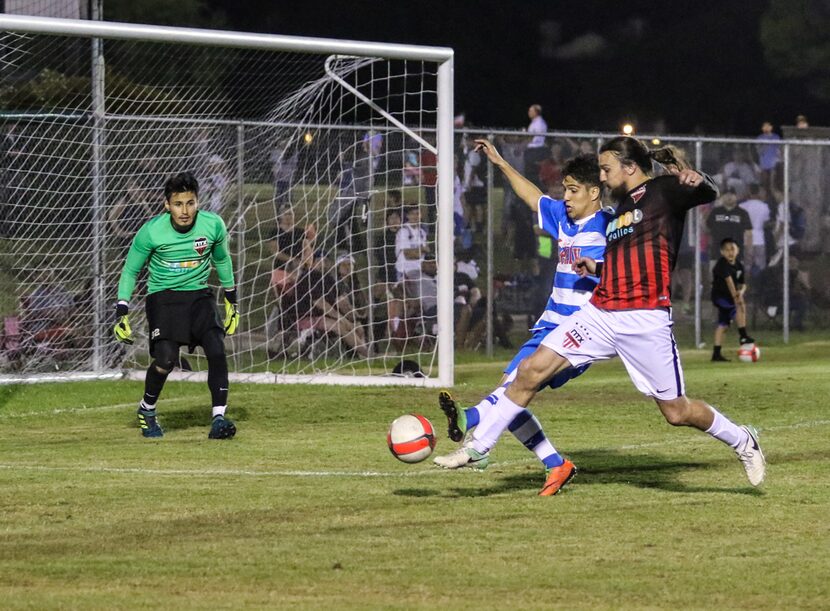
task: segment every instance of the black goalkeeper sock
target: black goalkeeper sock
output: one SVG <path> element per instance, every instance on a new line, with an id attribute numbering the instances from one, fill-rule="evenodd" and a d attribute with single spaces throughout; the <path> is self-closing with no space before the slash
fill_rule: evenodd
<path id="1" fill-rule="evenodd" d="M 143 398 L 145 405 L 151 406 L 155 406 L 166 380 L 168 374 L 159 373 L 154 364 L 150 364 L 145 377 L 145 390 Z"/>
<path id="2" fill-rule="evenodd" d="M 228 369 L 226 356 L 223 354 L 219 356 L 208 357 L 208 386 L 210 391 L 213 406 L 226 406 L 228 395 Z"/>

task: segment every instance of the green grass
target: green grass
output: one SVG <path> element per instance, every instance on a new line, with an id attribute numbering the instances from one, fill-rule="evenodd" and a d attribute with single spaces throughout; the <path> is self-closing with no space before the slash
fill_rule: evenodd
<path id="1" fill-rule="evenodd" d="M 830 591 L 830 469 L 827 356 L 830 341 L 766 346 L 761 363 L 711 365 L 704 350 L 683 353 L 689 395 L 708 399 L 737 421 L 756 424 L 769 462 L 768 481 L 760 490 L 751 488 L 731 450 L 695 430 L 669 428 L 653 404 L 635 392 L 619 362 L 603 363 L 561 390 L 542 393 L 533 405 L 557 447 L 580 466 L 580 474 L 560 496 L 543 499 L 535 496 L 544 476 L 534 459 L 510 436 L 494 450 L 494 465 L 484 473 L 439 471 L 429 464 L 405 465 L 392 459 L 383 441 L 388 423 L 404 411 L 422 411 L 443 432 L 433 390 L 234 385 L 230 412 L 239 425 L 239 436 L 230 442 L 208 442 L 207 391 L 201 384 L 169 384 L 159 411 L 168 434 L 161 440 L 142 440 L 133 421 L 141 384 L 128 382 L 0 387 L 0 597 L 2 608 L 438 608 L 567 609 L 670 608 L 825 609 Z M 502 362 L 468 359 L 458 364 L 456 397 L 465 402 L 476 401 L 499 379 Z M 442 434 L 436 451 L 444 452 L 454 447 Z"/>

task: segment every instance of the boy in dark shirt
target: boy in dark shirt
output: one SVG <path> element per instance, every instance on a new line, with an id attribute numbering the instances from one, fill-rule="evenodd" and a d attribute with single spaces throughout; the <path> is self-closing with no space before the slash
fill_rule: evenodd
<path id="1" fill-rule="evenodd" d="M 745 282 L 744 268 L 738 257 L 740 250 L 735 240 L 728 237 L 721 241 L 720 246 L 721 255 L 713 269 L 713 277 L 711 299 L 718 312 L 718 323 L 715 331 L 713 355 L 711 360 L 725 362 L 731 360 L 722 356 L 721 349 L 723 338 L 733 319 L 737 320 L 740 337 L 740 344 L 754 343 L 754 339 L 748 336 L 746 328 L 746 314 L 744 296 L 747 286 Z"/>

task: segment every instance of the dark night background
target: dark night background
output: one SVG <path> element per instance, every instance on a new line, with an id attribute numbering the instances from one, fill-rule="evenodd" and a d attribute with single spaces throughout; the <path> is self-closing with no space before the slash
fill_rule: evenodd
<path id="1" fill-rule="evenodd" d="M 107 18 L 284 34 L 448 46 L 456 52 L 456 110 L 466 112 L 468 124 L 522 127 L 527 124 L 526 109 L 530 103 L 542 103 L 550 129 L 616 131 L 624 118 L 634 120 L 640 132 L 700 133 L 755 136 L 763 119 L 790 126 L 799 112 L 807 115 L 813 125 L 830 125 L 826 84 L 814 80 L 816 69 L 793 70 L 786 53 L 777 70 L 768 59 L 761 37 L 764 17 L 785 46 L 814 43 L 825 54 L 830 22 L 830 2 L 823 0 L 714 0 L 665 2 L 589 0 L 579 2 L 403 1 L 259 0 L 179 0 L 176 4 L 160 0 L 105 0 Z M 777 24 L 796 16 L 786 29 Z M 143 1 L 159 10 L 140 9 Z"/>

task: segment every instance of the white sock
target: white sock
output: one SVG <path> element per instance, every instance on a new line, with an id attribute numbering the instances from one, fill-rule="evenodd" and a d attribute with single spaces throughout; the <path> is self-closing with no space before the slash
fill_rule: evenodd
<path id="1" fill-rule="evenodd" d="M 215 417 L 218 415 L 223 417 L 228 406 L 224 405 L 222 406 L 213 406 L 212 411 L 212 416 Z"/>
<path id="2" fill-rule="evenodd" d="M 148 404 L 143 398 L 140 402 L 140 406 L 142 409 L 149 410 L 153 410 L 156 408 L 156 404 Z"/>
<path id="3" fill-rule="evenodd" d="M 498 401 L 504 394 L 506 391 L 506 386 L 500 386 L 478 404 L 475 407 L 479 414 L 479 419 L 480 423 L 484 419 L 485 415 L 493 409 Z"/>
<path id="4" fill-rule="evenodd" d="M 525 408 L 516 404 L 504 394 L 503 394 L 496 403 L 481 420 L 473 433 L 472 446 L 475 450 L 481 453 L 488 452 L 496 443 L 501 435 L 517 415 L 522 412 Z"/>
<path id="5" fill-rule="evenodd" d="M 748 434 L 736 424 L 731 421 L 713 407 L 709 406 L 714 414 L 714 419 L 711 427 L 705 431 L 715 438 L 725 443 L 734 449 L 748 440 Z"/>

